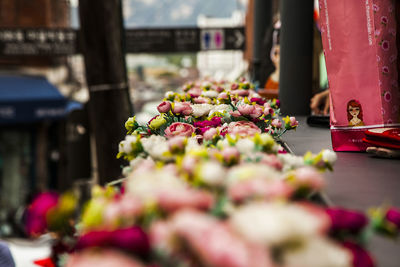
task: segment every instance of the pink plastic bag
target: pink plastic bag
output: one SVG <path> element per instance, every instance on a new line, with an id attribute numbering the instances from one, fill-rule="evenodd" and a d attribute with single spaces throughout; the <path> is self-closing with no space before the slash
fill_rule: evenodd
<path id="1" fill-rule="evenodd" d="M 321 31 L 331 94 L 331 124 L 332 146 L 335 151 L 365 151 L 367 145 L 362 142 L 365 130 L 372 128 L 387 126 L 400 126 L 400 120 L 399 99 L 400 95 L 398 83 L 398 52 L 396 38 L 397 29 L 396 16 L 396 0 L 320 0 Z"/>

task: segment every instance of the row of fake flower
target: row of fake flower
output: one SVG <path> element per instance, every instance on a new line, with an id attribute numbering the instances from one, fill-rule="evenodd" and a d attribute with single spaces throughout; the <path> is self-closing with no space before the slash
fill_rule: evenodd
<path id="1" fill-rule="evenodd" d="M 217 153 L 197 144 L 181 154 L 176 155 L 180 160 L 163 162 L 139 157 L 132 161 L 121 192 L 114 187 L 95 188 L 77 226 L 70 223 L 74 213 L 74 199 L 69 193 L 59 197 L 53 194 L 42 195 L 32 205 L 28 214 L 28 230 L 33 234 L 40 234 L 50 229 L 57 232 L 60 237 L 66 236 L 67 242 L 62 242 L 63 259 L 66 266 L 93 266 L 97 261 L 120 266 L 316 266 L 373 266 L 373 260 L 360 241 L 365 234 L 373 230 L 393 236 L 397 235 L 400 227 L 400 212 L 395 209 L 376 209 L 369 224 L 366 216 L 358 212 L 335 208 L 323 208 L 306 201 L 307 192 L 322 189 L 324 181 L 317 169 L 323 170 L 334 163 L 335 157 L 333 152 L 326 150 L 317 155 L 309 153 L 302 157 L 279 153 L 278 145 L 266 134 L 222 142 L 228 146 L 220 150 L 236 148 L 241 140 L 252 142 L 254 147 L 242 153 L 240 157 L 258 153 L 266 157 L 263 161 L 248 161 L 240 159 L 230 166 L 213 154 Z M 47 207 L 47 212 L 43 213 L 43 207 Z M 72 232 L 75 237 L 71 243 Z"/>
<path id="2" fill-rule="evenodd" d="M 295 118 L 289 117 L 279 120 L 279 100 L 268 101 L 258 96 L 250 83 L 242 79 L 234 83 L 216 82 L 189 83 L 183 87 L 184 94 L 168 93 L 158 108 L 160 113 L 146 125 L 139 125 L 134 118 L 129 118 L 125 124 L 128 136 L 120 143 L 118 156 L 128 161 L 129 165 L 122 170 L 125 177 L 121 189 L 110 186 L 104 188 L 96 187 L 78 220 L 76 220 L 77 199 L 71 194 L 58 195 L 49 193 L 39 196 L 27 210 L 27 231 L 34 236 L 50 231 L 55 232 L 58 236 L 52 261 L 62 266 L 161 266 L 269 266 L 283 267 L 300 266 L 373 266 L 373 261 L 362 241 L 366 233 L 375 232 L 397 237 L 400 226 L 400 211 L 393 208 L 383 208 L 374 210 L 369 218 L 362 213 L 338 208 L 326 208 L 310 201 L 310 197 L 323 190 L 325 181 L 321 173 L 327 169 L 331 170 L 336 159 L 336 154 L 326 149 L 315 155 L 309 152 L 302 157 L 288 154 L 277 141 L 285 131 L 296 128 L 298 123 Z"/>
<path id="3" fill-rule="evenodd" d="M 188 83 L 183 88 L 183 93 L 167 92 L 163 101 L 157 108 L 160 114 L 151 119 L 147 125 L 140 125 L 136 122 L 134 117 L 129 119 L 125 125 L 128 130 L 128 134 L 134 133 L 142 135 L 150 135 L 155 134 L 164 136 L 168 138 L 176 136 L 195 136 L 202 141 L 205 133 L 211 130 L 206 136 L 211 139 L 216 133 L 223 136 L 228 132 L 232 133 L 236 123 L 241 122 L 240 130 L 236 131 L 235 134 L 243 135 L 247 135 L 247 131 L 267 132 L 276 137 L 280 137 L 285 131 L 296 128 L 298 123 L 294 117 L 287 117 L 282 120 L 279 119 L 280 111 L 279 107 L 280 105 L 279 100 L 266 100 L 256 93 L 254 86 L 244 79 L 240 79 L 238 83 L 216 82 Z"/>
<path id="4" fill-rule="evenodd" d="M 143 179 L 132 176 L 127 181 L 123 194 L 110 187 L 106 189 L 96 188 L 77 228 L 79 233 L 73 241 L 69 240 L 57 245 L 59 266 L 94 266 L 100 263 L 104 266 L 262 266 L 357 266 L 362 267 L 374 266 L 373 259 L 364 247 L 366 233 L 376 232 L 392 237 L 398 236 L 400 227 L 400 210 L 388 207 L 371 210 L 370 218 L 359 212 L 335 207 L 325 208 L 308 202 L 255 200 L 220 208 L 207 191 L 189 189 L 169 171 L 140 170 Z M 46 192 L 34 200 L 29 210 L 28 217 L 35 215 L 36 222 L 41 218 L 43 226 L 58 231 L 59 238 L 65 232 L 70 236 L 75 229 L 67 219 L 72 217 L 71 203 L 75 201 L 67 194 L 60 196 Z M 39 213 L 44 212 L 43 205 L 48 209 L 39 217 Z M 223 214 L 217 209 L 224 209 Z"/>

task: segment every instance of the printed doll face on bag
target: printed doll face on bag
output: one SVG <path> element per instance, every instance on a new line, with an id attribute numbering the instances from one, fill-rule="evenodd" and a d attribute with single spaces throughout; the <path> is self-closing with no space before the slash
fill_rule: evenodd
<path id="1" fill-rule="evenodd" d="M 347 104 L 347 117 L 349 122 L 349 126 L 362 126 L 364 125 L 363 120 L 363 114 L 361 104 L 356 100 L 350 100 Z"/>

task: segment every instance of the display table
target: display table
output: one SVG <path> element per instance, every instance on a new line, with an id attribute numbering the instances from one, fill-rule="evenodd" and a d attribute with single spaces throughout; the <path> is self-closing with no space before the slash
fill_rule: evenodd
<path id="1" fill-rule="evenodd" d="M 327 194 L 334 205 L 344 206 L 348 208 L 366 211 L 368 208 L 385 203 L 400 207 L 400 160 L 375 158 L 366 153 L 342 152 L 337 152 L 338 159 L 333 172 L 326 174 L 328 186 L 327 187 Z M 286 133 L 283 138 L 296 155 L 302 155 L 308 151 L 317 152 L 324 148 L 328 148 L 332 149 L 329 129 L 321 128 L 309 127 L 306 122 L 306 117 L 298 117 L 299 122 L 299 126 L 297 130 Z M 399 266 L 400 258 L 400 243 L 375 237 L 370 248 L 380 266 L 387 267 L 395 267 Z"/>

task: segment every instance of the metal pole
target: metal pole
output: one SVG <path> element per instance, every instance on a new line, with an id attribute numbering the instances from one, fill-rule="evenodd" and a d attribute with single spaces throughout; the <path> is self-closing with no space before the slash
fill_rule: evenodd
<path id="1" fill-rule="evenodd" d="M 263 41 L 267 30 L 272 24 L 272 0 L 254 0 L 254 25 L 253 48 L 253 71 L 252 78 L 255 83 L 260 82 L 260 74 L 261 76 L 260 70 L 262 50 Z"/>
<path id="2" fill-rule="evenodd" d="M 282 101 L 281 110 L 284 115 L 309 115 L 310 111 L 309 104 L 312 93 L 312 63 L 313 41 L 313 12 L 314 0 L 282 0 L 281 5 L 281 23 L 282 21 L 280 43 L 281 47 L 280 72 L 280 80 L 279 99 Z"/>

